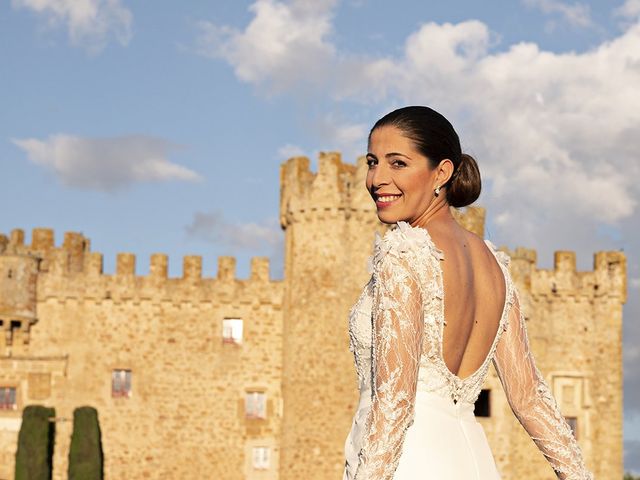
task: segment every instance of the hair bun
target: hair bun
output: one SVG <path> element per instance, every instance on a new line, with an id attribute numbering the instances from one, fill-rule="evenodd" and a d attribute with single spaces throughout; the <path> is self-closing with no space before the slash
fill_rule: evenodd
<path id="1" fill-rule="evenodd" d="M 472 204 L 479 197 L 481 190 L 481 179 L 479 169 L 476 160 L 470 155 L 462 152 L 460 163 L 451 178 L 450 184 L 447 189 L 447 200 L 450 205 L 456 208 L 460 208 Z"/>

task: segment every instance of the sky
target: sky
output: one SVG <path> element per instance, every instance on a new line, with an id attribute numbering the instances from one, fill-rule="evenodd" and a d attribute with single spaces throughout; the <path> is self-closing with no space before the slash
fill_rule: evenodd
<path id="1" fill-rule="evenodd" d="M 218 255 L 237 256 L 239 278 L 246 278 L 251 256 L 270 256 L 272 278 L 282 278 L 283 234 L 278 223 L 279 165 L 293 155 L 307 155 L 314 166 L 319 151 L 339 151 L 347 163 L 366 153 L 366 137 L 373 122 L 392 109 L 409 104 L 429 105 L 449 118 L 460 135 L 463 150 L 477 158 L 484 186 L 477 204 L 487 208 L 486 237 L 499 246 L 536 248 L 539 268 L 552 268 L 554 250 L 575 250 L 579 270 L 592 270 L 594 251 L 623 250 L 627 256 L 628 299 L 623 311 L 625 469 L 640 473 L 640 186 L 640 0 L 576 1 L 549 0 L 473 1 L 272 0 L 242 1 L 7 0 L 0 3 L 0 203 L 0 233 L 22 228 L 29 242 L 32 227 L 53 227 L 59 246 L 65 231 L 79 231 L 91 239 L 91 250 L 103 253 L 105 273 L 113 273 L 117 252 L 136 253 L 138 275 L 147 274 L 150 254 L 169 253 L 169 275 L 180 276 L 183 255 L 202 254 L 204 275 L 214 276 Z"/>

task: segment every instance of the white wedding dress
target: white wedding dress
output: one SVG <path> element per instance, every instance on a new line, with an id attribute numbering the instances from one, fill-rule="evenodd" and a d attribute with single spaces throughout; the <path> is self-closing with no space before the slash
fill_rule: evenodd
<path id="1" fill-rule="evenodd" d="M 343 480 L 496 480 L 501 478 L 481 424 L 475 420 L 474 408 L 490 364 L 494 364 L 512 410 L 557 474 L 563 480 L 594 479 L 585 466 L 581 451 L 550 390 L 536 366 L 529 347 L 524 317 L 521 312 L 518 292 L 511 279 L 508 268 L 510 257 L 485 240 L 504 274 L 506 296 L 498 330 L 488 355 L 480 367 L 463 380 L 449 370 L 443 358 L 444 292 L 440 262 L 445 256 L 435 245 L 426 229 L 399 222 L 382 237 L 377 234 L 370 266 L 372 276 L 349 314 L 350 349 L 354 355 L 360 393 L 360 399 L 344 449 L 346 459 Z"/>

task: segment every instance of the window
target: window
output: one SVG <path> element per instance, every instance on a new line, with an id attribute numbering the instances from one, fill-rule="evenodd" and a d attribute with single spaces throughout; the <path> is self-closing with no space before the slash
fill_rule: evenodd
<path id="1" fill-rule="evenodd" d="M 269 447 L 261 447 L 253 447 L 253 469 L 269 469 L 269 457 L 270 451 Z"/>
<path id="2" fill-rule="evenodd" d="M 112 397 L 127 397 L 127 398 L 131 396 L 131 370 L 118 369 L 112 371 Z"/>
<path id="3" fill-rule="evenodd" d="M 16 387 L 6 387 L 0 386 L 0 410 L 17 410 L 16 393 Z"/>
<path id="4" fill-rule="evenodd" d="M 478 398 L 475 403 L 474 414 L 478 417 L 490 417 L 490 389 L 482 389 Z"/>
<path id="5" fill-rule="evenodd" d="M 242 341 L 242 337 L 243 323 L 242 319 L 236 318 L 224 318 L 223 321 L 223 330 L 222 335 L 223 339 L 223 343 L 227 343 L 240 344 Z"/>
<path id="6" fill-rule="evenodd" d="M 246 393 L 245 402 L 245 406 L 246 418 L 253 418 L 262 419 L 266 418 L 266 399 L 265 401 L 266 394 L 263 392 L 255 391 L 251 391 Z"/>
<path id="7" fill-rule="evenodd" d="M 565 417 L 565 419 L 571 428 L 573 434 L 576 439 L 578 438 L 578 432 L 577 427 L 578 429 L 577 421 L 577 417 Z"/>

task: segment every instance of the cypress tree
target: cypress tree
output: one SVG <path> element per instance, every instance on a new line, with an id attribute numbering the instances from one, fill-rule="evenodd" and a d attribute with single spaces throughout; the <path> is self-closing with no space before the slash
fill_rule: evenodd
<path id="1" fill-rule="evenodd" d="M 68 480 L 103 480 L 103 455 L 101 441 L 101 434 L 98 419 L 97 409 L 87 406 L 74 409 L 74 417 L 73 430 L 69 455 Z"/>
<path id="2" fill-rule="evenodd" d="M 49 420 L 55 418 L 55 409 L 33 404 L 24 408 L 21 427 L 19 432 L 15 466 L 15 480 L 50 480 L 52 476 L 52 462 L 55 432 L 55 423 Z"/>

